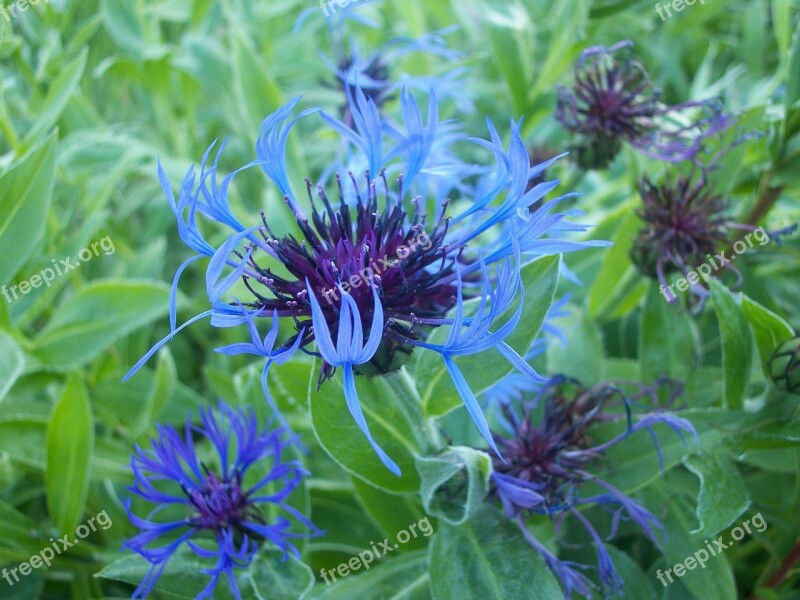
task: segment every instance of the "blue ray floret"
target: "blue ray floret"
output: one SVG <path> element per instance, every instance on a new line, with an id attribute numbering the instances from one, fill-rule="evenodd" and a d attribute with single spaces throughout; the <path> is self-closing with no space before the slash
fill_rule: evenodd
<path id="1" fill-rule="evenodd" d="M 219 580 L 223 575 L 236 599 L 241 598 L 235 575 L 236 570 L 248 566 L 259 549 L 266 546 L 281 549 L 285 560 L 289 553 L 300 556 L 291 540 L 321 533 L 309 520 L 285 501 L 307 474 L 298 462 L 285 458 L 290 443 L 284 442 L 282 429 L 259 428 L 254 413 L 229 407 L 220 401 L 216 411 L 200 409 L 200 426 L 187 420 L 183 436 L 171 426 L 158 425 L 158 438 L 153 440 L 151 451 L 138 446 L 131 460 L 134 482 L 128 491 L 156 507 L 143 519 L 133 512 L 131 498 L 125 498 L 125 507 L 131 523 L 142 531 L 124 543 L 125 547 L 145 558 L 152 566 L 134 594 L 133 598 L 146 598 L 150 594 L 171 557 L 183 546 L 202 558 L 215 561 L 214 566 L 202 571 L 210 576 L 209 583 L 197 598 L 211 597 Z M 202 462 L 199 447 L 202 443 L 211 445 L 213 463 Z M 268 508 L 283 514 L 272 519 L 268 518 Z M 304 533 L 293 528 L 294 523 L 308 530 Z M 257 464 L 258 475 L 250 471 Z"/>
<path id="2" fill-rule="evenodd" d="M 565 214 L 550 214 L 556 199 L 531 214 L 524 209 L 556 188 L 556 181 L 527 189 L 529 181 L 553 163 L 531 167 L 518 124 L 513 122 L 507 151 L 497 129 L 489 122 L 491 141 L 479 142 L 494 154 L 495 168 L 458 161 L 451 149 L 460 142 L 469 142 L 452 123 L 439 123 L 437 102 L 431 92 L 426 115 L 410 92 L 400 93 L 400 120 L 391 121 L 359 87 L 347 94 L 353 127 L 313 107 L 293 116 L 300 99 L 294 99 L 264 121 L 257 140 L 256 160 L 217 182 L 218 159 L 196 179 L 190 170 L 175 202 L 162 174 L 162 182 L 174 208 L 183 240 L 197 253 L 190 261 L 207 257 L 206 286 L 211 308 L 189 322 L 210 316 L 212 326 L 227 327 L 249 323 L 253 344 L 228 347 L 227 351 L 268 357 L 266 369 L 279 362 L 272 351 L 287 359 L 295 349 L 321 358 L 319 385 L 342 369 L 347 408 L 385 465 L 395 472 L 400 471 L 371 436 L 355 394 L 354 376 L 384 374 L 400 368 L 414 349 L 440 354 L 467 408 L 489 444 L 489 429 L 456 362 L 459 356 L 495 349 L 523 374 L 539 377 L 505 341 L 519 319 L 525 290 L 519 274 L 522 260 L 606 244 L 574 238 L 586 228 L 567 222 Z M 358 174 L 333 161 L 331 186 L 304 180 L 308 201 L 300 203 L 287 173 L 286 150 L 288 135 L 315 114 L 342 139 L 332 150 L 346 149 L 346 165 L 361 165 Z M 259 165 L 283 197 L 301 235 L 274 233 L 266 213 L 241 225 L 231 212 L 228 194 L 234 174 Z M 252 324 L 261 320 L 289 320 L 296 330 L 286 339 L 271 338 L 259 346 Z M 213 248 L 199 232 L 197 214 L 230 229 L 230 236 Z M 170 333 L 133 367 L 128 377 L 179 330 L 172 319 Z M 449 332 L 444 345 L 427 342 L 437 327 Z M 467 317 L 463 303 L 478 298 L 478 312 Z M 446 198 L 449 191 L 456 193 L 455 202 Z M 175 313 L 175 293 L 170 310 Z M 335 191 L 338 201 L 327 196 Z"/>

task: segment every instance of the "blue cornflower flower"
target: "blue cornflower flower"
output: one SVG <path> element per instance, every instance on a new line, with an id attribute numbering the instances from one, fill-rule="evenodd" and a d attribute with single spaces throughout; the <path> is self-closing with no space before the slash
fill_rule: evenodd
<path id="1" fill-rule="evenodd" d="M 633 44 L 629 41 L 623 41 L 611 47 L 596 46 L 585 49 L 574 66 L 574 81 L 571 91 L 560 87 L 555 118 L 569 131 L 579 134 L 583 138 L 577 153 L 578 163 L 589 168 L 605 167 L 615 156 L 624 141 L 646 156 L 660 160 L 674 162 L 693 159 L 702 149 L 704 140 L 730 127 L 735 119 L 724 113 L 718 100 L 689 101 L 673 106 L 665 105 L 660 98 L 660 92 L 653 86 L 645 69 L 634 57 Z"/>
<path id="2" fill-rule="evenodd" d="M 510 148 L 506 152 L 496 129 L 489 123 L 491 141 L 478 141 L 495 155 L 495 171 L 477 179 L 476 166 L 455 162 L 441 149 L 462 139 L 456 130 L 439 122 L 436 101 L 431 93 L 426 119 L 411 92 L 401 92 L 401 124 L 391 123 L 364 92 L 357 88 L 348 98 L 354 127 L 322 112 L 322 120 L 335 130 L 352 152 L 347 164 L 363 164 L 363 179 L 348 171 L 346 178 L 335 175 L 338 205 L 330 200 L 322 184 L 305 183 L 309 204 L 304 208 L 293 191 L 286 168 L 285 153 L 288 134 L 300 118 L 319 112 L 312 108 L 293 118 L 296 98 L 264 121 L 256 148 L 257 160 L 243 168 L 259 165 L 283 195 L 304 239 L 273 233 L 262 210 L 260 223 L 242 225 L 230 213 L 227 192 L 235 172 L 216 185 L 216 164 L 203 172 L 197 187 L 186 184 L 195 180 L 187 175 L 177 204 L 179 221 L 198 256 L 209 256 L 208 244 L 202 244 L 195 217 L 198 213 L 231 229 L 231 236 L 212 252 L 205 275 L 211 309 L 191 320 L 210 316 L 212 326 L 229 327 L 250 321 L 252 344 L 228 347 L 227 352 L 244 352 L 267 357 L 269 366 L 299 350 L 322 358 L 318 386 L 341 368 L 345 378 L 346 405 L 384 464 L 396 473 L 396 464 L 381 451 L 371 436 L 359 408 L 352 376 L 356 374 L 384 374 L 400 368 L 413 349 L 434 351 L 442 357 L 461 397 L 488 443 L 493 444 L 487 424 L 453 357 L 496 349 L 528 377 L 538 377 L 522 358 L 504 342 L 519 319 L 524 288 L 519 276 L 522 257 L 536 257 L 607 244 L 557 239 L 585 228 L 567 223 L 565 216 L 548 214 L 558 201 L 550 201 L 531 214 L 526 208 L 556 188 L 555 181 L 528 189 L 529 179 L 542 173 L 552 161 L 532 168 L 517 123 L 512 122 Z M 291 319 L 297 331 L 286 340 L 262 342 L 251 324 L 256 319 Z M 170 334 L 135 365 L 128 377 L 179 330 L 172 321 Z M 429 343 L 429 335 L 438 327 L 449 331 L 445 344 Z M 442 195 L 443 189 L 462 190 L 459 195 L 476 199 L 451 202 Z M 480 297 L 478 313 L 465 317 L 464 301 Z M 454 207 L 462 211 L 453 218 L 445 214 Z M 250 295 L 249 301 L 240 300 L 239 290 Z M 231 288 L 239 281 L 244 285 L 234 294 Z"/>
<path id="3" fill-rule="evenodd" d="M 452 26 L 438 31 L 432 32 L 415 39 L 403 37 L 392 38 L 383 44 L 380 49 L 365 55 L 356 42 L 351 42 L 349 50 L 338 50 L 339 56 L 333 59 L 323 54 L 322 58 L 336 78 L 344 101 L 359 89 L 380 108 L 402 88 L 426 91 L 434 89 L 438 97 L 452 99 L 461 111 L 470 111 L 473 107 L 470 96 L 463 83 L 465 68 L 453 68 L 452 64 L 463 57 L 463 53 L 447 47 L 445 36 L 455 31 L 458 27 Z M 431 76 L 426 76 L 402 74 L 398 77 L 392 75 L 390 65 L 396 65 L 407 56 L 416 53 L 443 58 L 448 67 L 444 72 Z M 349 125 L 353 124 L 349 103 L 345 102 L 341 109 L 342 120 Z M 334 43 L 336 49 L 342 44 Z"/>
<path id="4" fill-rule="evenodd" d="M 625 517 L 637 524 L 651 541 L 658 544 L 657 530 L 664 530 L 658 519 L 639 503 L 590 471 L 605 450 L 621 442 L 636 431 L 645 430 L 652 436 L 660 459 L 661 451 L 652 426 L 665 424 L 682 438 L 684 432 L 690 433 L 699 445 L 697 433 L 689 421 L 662 409 L 633 418 L 630 401 L 643 394 L 657 399 L 656 389 L 641 388 L 638 394 L 629 398 L 612 384 L 600 384 L 588 389 L 579 387 L 575 396 L 568 396 L 564 378 L 558 376 L 547 383 L 538 395 L 502 405 L 502 421 L 509 432 L 493 435 L 504 459 L 495 458 L 490 498 L 499 500 L 505 514 L 517 524 L 523 534 L 562 582 L 565 598 L 570 598 L 573 591 L 592 599 L 592 584 L 580 570 L 587 567 L 561 560 L 545 548 L 528 529 L 524 519 L 531 513 L 548 515 L 561 521 L 568 516 L 574 517 L 591 537 L 597 554 L 599 578 L 606 593 L 621 593 L 623 583 L 597 531 L 580 509 L 594 504 L 613 509 L 610 538 L 615 535 L 620 520 Z M 624 432 L 604 443 L 592 447 L 589 436 L 592 425 L 620 417 L 603 411 L 616 397 L 621 399 L 627 426 Z M 580 496 L 587 486 L 599 487 L 603 492 L 590 496 Z M 542 412 L 539 420 L 533 416 L 538 408 Z"/>
<path id="5" fill-rule="evenodd" d="M 217 560 L 215 566 L 203 571 L 210 576 L 209 583 L 197 598 L 211 597 L 219 579 L 225 576 L 235 597 L 241 599 L 235 576 L 235 569 L 247 567 L 261 546 L 270 543 L 282 551 L 285 559 L 289 552 L 299 557 L 298 550 L 290 540 L 310 535 L 291 530 L 292 522 L 284 515 L 269 521 L 264 508 L 278 509 L 315 535 L 322 533 L 306 518 L 284 501 L 307 474 L 298 462 L 282 456 L 288 448 L 281 429 L 259 429 L 254 413 L 233 409 L 220 401 L 216 413 L 212 409 L 200 410 L 201 426 L 194 425 L 188 418 L 183 437 L 171 426 L 158 425 L 158 439 L 153 439 L 151 451 L 138 446 L 130 461 L 135 483 L 128 490 L 156 507 L 143 519 L 132 513 L 130 497 L 125 499 L 125 507 L 132 524 L 142 532 L 124 543 L 125 547 L 142 556 L 151 564 L 151 568 L 135 592 L 133 598 L 144 598 L 149 595 L 173 554 L 184 544 L 201 558 Z M 199 459 L 196 440 L 198 436 L 213 446 L 215 464 L 206 464 Z M 258 465 L 258 475 L 252 476 L 248 471 Z M 264 476 L 264 465 L 270 465 Z"/>

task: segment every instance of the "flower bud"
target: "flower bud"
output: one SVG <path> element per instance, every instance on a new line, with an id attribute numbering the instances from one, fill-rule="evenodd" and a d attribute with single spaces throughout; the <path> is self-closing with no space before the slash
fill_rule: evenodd
<path id="1" fill-rule="evenodd" d="M 784 342 L 776 349 L 769 361 L 769 371 L 774 384 L 779 388 L 793 394 L 800 394 L 800 336 Z"/>

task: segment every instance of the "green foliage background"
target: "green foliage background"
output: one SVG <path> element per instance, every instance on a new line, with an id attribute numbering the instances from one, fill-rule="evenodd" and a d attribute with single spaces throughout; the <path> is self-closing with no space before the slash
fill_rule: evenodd
<path id="1" fill-rule="evenodd" d="M 259 384 L 260 363 L 215 354 L 213 348 L 240 340 L 240 333 L 197 324 L 180 335 L 133 379 L 121 384 L 121 376 L 168 328 L 169 281 L 187 255 L 155 175 L 159 157 L 175 187 L 213 139 L 232 138 L 220 167 L 227 172 L 249 161 L 261 120 L 295 95 L 333 110 L 343 101 L 319 52 L 334 56 L 350 43 L 371 51 L 395 36 L 417 37 L 457 23 L 449 46 L 464 52 L 465 88 L 477 110 L 465 113 L 446 101 L 443 116 L 457 118 L 471 135 L 484 136 L 486 115 L 506 133 L 509 118 L 524 117 L 524 136 L 533 145 L 564 150 L 569 141 L 552 117 L 556 84 L 568 82 L 573 62 L 585 46 L 632 39 L 668 103 L 717 95 L 741 119 L 737 131 L 759 130 L 765 135 L 729 154 L 717 184 L 732 202 L 732 213 L 744 219 L 765 188 L 778 189 L 779 201 L 762 223 L 775 229 L 798 221 L 800 149 L 800 43 L 796 37 L 797 3 L 790 0 L 705 1 L 661 21 L 650 1 L 591 0 L 387 0 L 366 3 L 357 10 L 377 22 L 376 29 L 352 23 L 332 33 L 316 3 L 299 0 L 253 2 L 242 0 L 49 0 L 0 25 L 0 283 L 11 287 L 108 235 L 116 248 L 12 302 L 0 301 L 0 562 L 12 567 L 103 509 L 114 522 L 58 558 L 51 569 L 36 571 L 13 588 L 0 581 L 2 599 L 127 597 L 143 575 L 142 564 L 121 551 L 122 539 L 134 535 L 119 500 L 131 478 L 127 462 L 135 443 L 147 444 L 157 422 L 178 423 L 219 396 L 234 404 L 251 404 L 268 419 Z M 667 168 L 625 151 L 606 172 L 581 173 L 567 161 L 556 168 L 564 192 L 578 189 L 593 239 L 612 239 L 615 248 L 580 252 L 565 259 L 586 285 L 557 281 L 555 261 L 536 263 L 525 273 L 530 292 L 519 344 L 535 336 L 550 300 L 572 291 L 572 317 L 562 321 L 570 345 L 550 349 L 539 368 L 578 377 L 586 385 L 614 378 L 651 382 L 663 373 L 687 383 L 681 406 L 700 432 L 700 450 L 662 435 L 666 471 L 661 472 L 649 436 L 636 436 L 608 454 L 609 482 L 643 500 L 668 525 L 664 556 L 624 526 L 613 553 L 634 598 L 728 600 L 753 593 L 793 547 L 800 531 L 800 419 L 796 416 L 797 398 L 776 390 L 766 374 L 766 361 L 774 348 L 800 328 L 800 246 L 796 237 L 751 252 L 740 264 L 746 280 L 741 295 L 715 284 L 707 310 L 698 318 L 667 306 L 655 288 L 634 271 L 627 252 L 638 226 L 636 180 L 644 173 L 658 177 Z M 402 424 L 375 436 L 401 457 L 402 481 L 385 472 L 345 416 L 335 382 L 310 395 L 313 364 L 299 359 L 270 373 L 278 403 L 313 451 L 304 460 L 313 476 L 293 501 L 328 535 L 303 544 L 303 561 L 282 563 L 266 551 L 247 575 L 248 598 L 559 598 L 559 585 L 514 529 L 493 509 L 467 506 L 471 519 L 434 518 L 435 535 L 415 540 L 372 568 L 328 587 L 316 576 L 428 514 L 425 434 L 402 420 L 404 402 L 420 407 L 419 426 L 458 431 L 464 421 L 457 394 L 432 366 L 416 360 L 393 379 L 360 381 L 367 414 Z M 662 588 L 655 575 L 758 511 L 770 525 L 667 588 Z M 302 122 L 290 143 L 290 170 L 297 178 L 318 176 L 334 154 L 326 134 Z M 277 193 L 256 173 L 247 173 L 232 190 L 236 214 L 287 214 Z M 192 598 L 204 582 L 191 558 L 179 557 L 157 591 L 157 598 Z M 181 283 L 179 321 L 207 309 L 202 275 L 188 270 Z M 452 65 L 413 53 L 390 67 L 393 74 L 435 74 Z M 795 572 L 765 597 L 800 598 Z M 592 562 L 591 552 L 577 537 L 567 556 Z M 544 519 L 532 527 L 550 545 L 553 527 Z M 306 8 L 310 13 L 298 29 L 295 22 Z M 484 377 L 501 375 L 490 363 Z"/>

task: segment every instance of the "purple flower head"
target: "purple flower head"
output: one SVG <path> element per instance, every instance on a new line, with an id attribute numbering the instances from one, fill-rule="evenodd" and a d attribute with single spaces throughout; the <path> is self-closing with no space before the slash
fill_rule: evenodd
<path id="1" fill-rule="evenodd" d="M 171 426 L 158 426 L 158 439 L 153 439 L 151 451 L 137 447 L 131 460 L 134 482 L 128 491 L 156 506 L 144 519 L 132 513 L 130 497 L 124 500 L 130 522 L 142 531 L 123 545 L 145 558 L 152 566 L 134 594 L 133 598 L 144 598 L 149 595 L 172 555 L 184 545 L 202 558 L 215 560 L 215 566 L 203 571 L 210 576 L 209 584 L 197 598 L 212 597 L 219 578 L 225 576 L 235 597 L 241 598 L 235 578 L 235 569 L 247 567 L 262 546 L 271 545 L 280 549 L 286 558 L 288 552 L 300 555 L 290 540 L 321 533 L 309 520 L 285 502 L 290 493 L 298 486 L 306 473 L 299 463 L 282 456 L 289 446 L 282 440 L 283 430 L 260 429 L 252 411 L 236 410 L 220 402 L 216 412 L 209 409 L 200 411 L 201 425 L 193 425 L 191 419 L 187 420 L 183 436 Z M 293 522 L 288 517 L 310 531 L 302 534 L 292 529 Z M 287 516 L 268 517 L 275 508 Z M 212 452 L 206 455 L 205 443 L 210 444 Z M 214 456 L 207 463 L 200 456 Z"/>
<path id="2" fill-rule="evenodd" d="M 578 163 L 587 168 L 601 168 L 607 166 L 618 152 L 623 142 L 629 144 L 643 154 L 659 160 L 674 162 L 693 159 L 702 148 L 704 139 L 729 127 L 734 120 L 724 114 L 717 100 L 691 101 L 672 106 L 665 105 L 660 99 L 660 93 L 653 85 L 645 69 L 635 58 L 631 41 L 623 41 L 609 48 L 601 46 L 590 47 L 582 53 L 574 67 L 574 81 L 571 89 L 559 88 L 555 118 L 568 130 L 581 136 L 577 157 Z"/>
<path id="3" fill-rule="evenodd" d="M 588 598 L 592 598 L 591 583 L 570 563 L 562 561 L 545 549 L 527 528 L 525 518 L 533 513 L 547 515 L 559 521 L 571 516 L 580 523 L 592 539 L 598 558 L 598 576 L 606 593 L 618 593 L 622 588 L 622 582 L 597 531 L 580 509 L 588 505 L 600 505 L 612 510 L 611 537 L 615 534 L 620 520 L 626 518 L 637 524 L 652 542 L 658 542 L 657 530 L 664 529 L 658 519 L 637 502 L 598 477 L 594 472 L 598 470 L 605 450 L 623 441 L 638 430 L 647 430 L 653 438 L 660 458 L 661 453 L 653 426 L 662 423 L 682 437 L 685 432 L 698 437 L 690 422 L 661 409 L 634 417 L 632 408 L 636 399 L 647 394 L 653 403 L 658 403 L 658 389 L 639 386 L 637 394 L 627 395 L 614 383 L 604 383 L 588 388 L 559 377 L 546 382 L 538 394 L 502 405 L 500 419 L 506 427 L 506 432 L 493 434 L 503 459 L 494 459 L 490 498 L 500 502 L 506 515 L 518 525 L 526 538 L 561 580 L 566 598 L 574 591 Z M 621 420 L 625 425 L 624 432 L 599 445 L 592 441 L 592 428 L 596 424 Z M 594 490 L 591 496 L 582 495 L 587 489 Z"/>
<path id="4" fill-rule="evenodd" d="M 742 275 L 732 262 L 731 246 L 739 252 L 737 245 L 753 246 L 753 236 L 760 246 L 773 238 L 777 241 L 781 235 L 792 231 L 793 227 L 778 231 L 766 232 L 763 228 L 737 223 L 726 214 L 730 203 L 714 192 L 705 169 L 699 177 L 678 175 L 657 185 L 646 177 L 638 184 L 644 207 L 638 214 L 644 222 L 631 250 L 631 259 L 643 275 L 658 280 L 662 293 L 669 302 L 674 303 L 677 299 L 667 281 L 669 275 L 675 272 L 687 277 L 690 272 L 699 271 L 702 282 L 694 272 L 694 282 L 689 279 L 691 293 L 700 300 L 694 310 L 701 310 L 708 293 L 705 283 L 716 270 L 724 269 L 736 275 L 735 289 L 742 284 Z M 738 239 L 743 236 L 746 241 Z"/>
<path id="5" fill-rule="evenodd" d="M 409 91 L 400 93 L 400 123 L 389 121 L 359 87 L 348 100 L 354 127 L 322 112 L 322 120 L 339 135 L 347 150 L 346 169 L 332 168 L 332 184 L 305 182 L 306 203 L 299 201 L 290 182 L 285 158 L 287 137 L 299 119 L 320 111 L 311 108 L 293 117 L 296 98 L 264 121 L 256 148 L 257 160 L 217 182 L 217 157 L 212 168 L 201 167 L 199 182 L 193 170 L 185 177 L 178 202 L 174 200 L 162 171 L 162 182 L 178 219 L 182 236 L 197 254 L 182 265 L 174 279 L 171 306 L 171 332 L 132 368 L 129 377 L 181 329 L 174 320 L 178 279 L 187 265 L 207 257 L 206 283 L 211 309 L 188 321 L 210 316 L 212 326 L 225 327 L 248 324 L 252 342 L 219 349 L 226 354 L 246 353 L 268 358 L 262 375 L 265 388 L 269 366 L 287 361 L 298 350 L 321 358 L 318 386 L 341 370 L 344 379 L 345 405 L 385 465 L 395 473 L 400 471 L 373 439 L 359 405 L 353 376 L 384 374 L 400 368 L 414 349 L 436 352 L 442 358 L 461 397 L 488 443 L 493 443 L 485 418 L 454 358 L 495 348 L 526 377 L 540 378 L 505 341 L 520 318 L 525 290 L 520 277 L 522 257 L 537 257 L 608 244 L 604 242 L 565 240 L 586 229 L 551 211 L 562 198 L 551 199 L 532 212 L 526 209 L 549 194 L 559 182 L 544 182 L 527 191 L 529 180 L 544 171 L 555 159 L 532 168 L 517 123 L 511 122 L 511 138 L 507 149 L 493 125 L 488 123 L 491 140 L 472 140 L 493 154 L 496 165 L 492 171 L 452 160 L 445 148 L 464 138 L 452 127 L 439 123 L 436 100 L 431 93 L 426 117 Z M 259 165 L 282 195 L 296 222 L 296 232 L 277 234 L 265 212 L 243 225 L 233 216 L 227 196 L 233 177 L 245 168 Z M 231 230 L 229 237 L 215 248 L 199 233 L 198 214 Z M 289 320 L 295 331 L 281 340 L 275 320 Z M 262 340 L 255 322 L 272 321 L 271 333 Z M 444 328 L 443 344 L 428 340 L 435 329 Z M 477 312 L 467 315 L 464 302 L 477 298 Z M 447 190 L 457 190 L 461 201 L 448 201 Z"/>
<path id="6" fill-rule="evenodd" d="M 707 186 L 704 177 L 695 181 L 680 175 L 656 185 L 646 177 L 638 185 L 644 208 L 638 213 L 645 225 L 639 233 L 631 251 L 631 259 L 643 275 L 658 279 L 662 286 L 666 287 L 666 276 L 673 272 L 685 273 L 708 261 L 707 257 L 732 243 L 732 227 L 736 226 L 725 214 L 728 204 L 721 196 L 717 195 Z M 736 274 L 741 282 L 739 272 L 730 262 L 724 266 Z M 676 297 L 671 295 L 668 299 L 674 303 Z"/>

